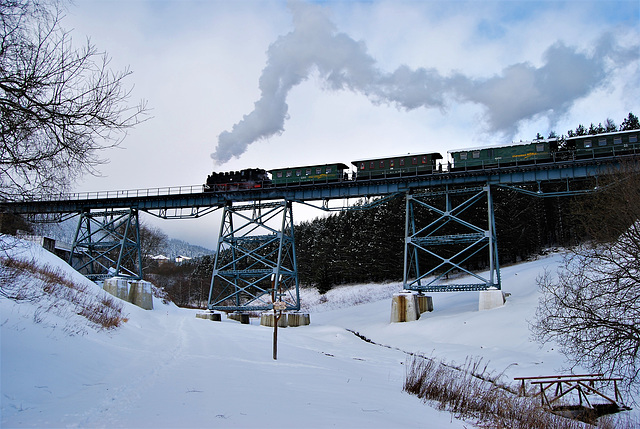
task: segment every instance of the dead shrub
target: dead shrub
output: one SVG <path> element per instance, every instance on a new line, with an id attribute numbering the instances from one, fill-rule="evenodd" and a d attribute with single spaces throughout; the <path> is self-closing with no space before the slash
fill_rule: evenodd
<path id="1" fill-rule="evenodd" d="M 407 367 L 404 387 L 404 391 L 413 394 L 426 401 L 435 401 L 439 410 L 448 410 L 459 418 L 475 421 L 479 427 L 524 429 L 575 429 L 585 427 L 582 423 L 551 414 L 537 407 L 532 398 L 520 397 L 515 394 L 515 389 L 498 383 L 498 377 L 486 373 L 487 365 L 483 366 L 480 359 L 468 359 L 462 367 L 445 364 L 436 360 L 418 356 L 413 356 Z"/>
<path id="2" fill-rule="evenodd" d="M 27 301 L 35 303 L 37 307 L 33 319 L 40 322 L 44 319 L 42 314 L 50 311 L 64 317 L 70 312 L 83 316 L 98 327 L 105 329 L 117 328 L 127 319 L 123 315 L 123 305 L 109 296 L 92 293 L 86 285 L 76 283 L 61 270 L 47 265 L 40 265 L 36 261 L 8 257 L 0 259 L 0 295 L 15 301 Z"/>

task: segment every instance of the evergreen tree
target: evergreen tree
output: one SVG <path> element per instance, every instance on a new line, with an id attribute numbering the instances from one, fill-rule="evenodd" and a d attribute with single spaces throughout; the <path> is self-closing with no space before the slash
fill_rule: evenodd
<path id="1" fill-rule="evenodd" d="M 622 123 L 620 127 L 620 131 L 631 130 L 640 129 L 640 122 L 637 116 L 633 115 L 634 114 L 630 112 L 628 116 Z"/>
<path id="2" fill-rule="evenodd" d="M 615 123 L 612 119 L 608 118 L 607 119 L 605 122 L 605 132 L 613 132 L 617 131 L 617 127 Z"/>

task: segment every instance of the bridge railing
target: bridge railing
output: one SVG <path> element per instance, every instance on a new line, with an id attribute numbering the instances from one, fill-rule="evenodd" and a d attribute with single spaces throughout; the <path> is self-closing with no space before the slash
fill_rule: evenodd
<path id="1" fill-rule="evenodd" d="M 71 200 L 75 201 L 82 200 L 112 199 L 123 198 L 147 197 L 175 195 L 184 195 L 203 192 L 203 185 L 193 185 L 166 187 L 139 189 L 100 191 L 80 192 L 42 195 L 38 197 L 37 201 L 58 201 Z"/>

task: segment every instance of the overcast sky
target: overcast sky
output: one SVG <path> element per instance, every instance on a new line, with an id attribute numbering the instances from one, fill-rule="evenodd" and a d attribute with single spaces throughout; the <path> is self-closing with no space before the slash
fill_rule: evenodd
<path id="1" fill-rule="evenodd" d="M 258 167 L 271 168 L 337 162 L 414 152 L 437 151 L 529 139 L 553 130 L 561 135 L 577 125 L 603 122 L 609 117 L 619 125 L 630 111 L 640 115 L 640 1 L 335 1 L 304 2 L 264 1 L 75 0 L 62 23 L 80 45 L 88 35 L 95 46 L 110 55 L 113 70 L 132 69 L 126 83 L 133 86 L 132 103 L 146 99 L 152 118 L 130 131 L 120 147 L 103 153 L 111 162 L 100 168 L 103 177 L 85 177 L 76 188 L 82 191 L 126 189 L 201 184 L 210 172 Z M 169 235 L 214 248 L 218 220 L 160 224 Z"/>

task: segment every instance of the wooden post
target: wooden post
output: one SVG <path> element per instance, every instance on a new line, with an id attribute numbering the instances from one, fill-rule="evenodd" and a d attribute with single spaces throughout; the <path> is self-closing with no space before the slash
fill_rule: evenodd
<path id="1" fill-rule="evenodd" d="M 286 303 L 281 301 L 277 301 L 275 286 L 275 274 L 271 276 L 272 286 L 272 297 L 274 316 L 274 322 L 273 345 L 273 359 L 277 361 L 277 333 L 279 321 L 282 315 L 282 310 L 286 310 Z"/>
<path id="2" fill-rule="evenodd" d="M 278 314 L 277 316 L 277 312 L 274 305 L 274 321 L 273 342 L 273 359 L 277 361 L 277 335 L 278 325 L 281 314 L 281 311 L 279 316 Z"/>
<path id="3" fill-rule="evenodd" d="M 277 361 L 277 333 L 279 321 L 282 315 L 282 310 L 286 308 L 286 303 L 281 301 L 277 301 L 273 303 L 274 319 L 274 323 L 273 346 L 273 359 Z"/>

